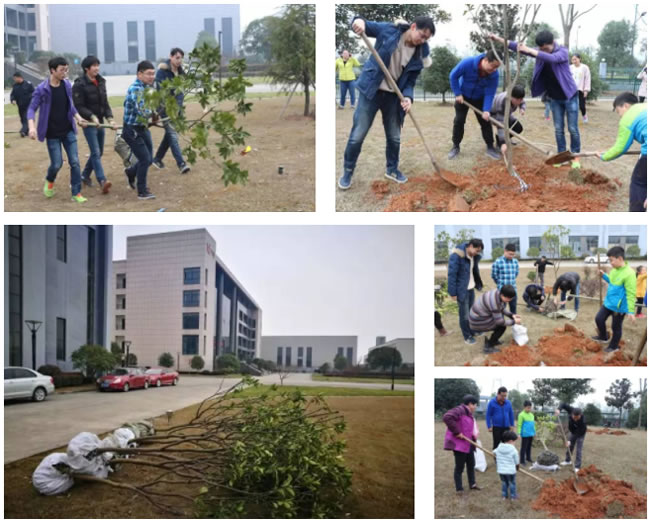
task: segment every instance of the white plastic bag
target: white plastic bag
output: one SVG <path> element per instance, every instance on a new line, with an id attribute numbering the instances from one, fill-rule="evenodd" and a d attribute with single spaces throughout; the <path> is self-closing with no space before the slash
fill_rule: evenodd
<path id="1" fill-rule="evenodd" d="M 532 471 L 538 470 L 550 472 L 554 472 L 558 470 L 560 466 L 556 464 L 552 465 L 542 465 L 536 462 L 529 468 L 531 472 Z"/>
<path id="2" fill-rule="evenodd" d="M 78 473 L 91 475 L 100 478 L 107 478 L 109 470 L 101 454 L 91 458 L 87 457 L 90 453 L 101 446 L 102 442 L 95 434 L 84 432 L 74 437 L 69 443 L 67 450 L 68 463 L 73 470 Z"/>
<path id="3" fill-rule="evenodd" d="M 487 463 L 485 455 L 483 451 L 476 446 L 474 454 L 475 462 L 475 469 L 481 472 L 485 472 L 487 468 Z M 476 442 L 480 446 L 482 445 L 480 440 Z"/>
<path id="4" fill-rule="evenodd" d="M 513 337 L 515 341 L 519 346 L 523 346 L 527 343 L 529 339 L 527 333 L 527 327 L 520 325 L 516 324 L 512 326 Z"/>
<path id="5" fill-rule="evenodd" d="M 72 477 L 64 473 L 60 472 L 52 466 L 61 463 L 67 464 L 68 456 L 64 453 L 52 453 L 44 458 L 32 474 L 32 482 L 35 489 L 40 493 L 44 495 L 55 495 L 63 493 L 67 491 L 73 486 L 74 482 Z"/>

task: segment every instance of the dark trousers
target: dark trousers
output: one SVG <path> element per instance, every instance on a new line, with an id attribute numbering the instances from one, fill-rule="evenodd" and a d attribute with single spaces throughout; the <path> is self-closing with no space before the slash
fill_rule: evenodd
<path id="1" fill-rule="evenodd" d="M 440 331 L 444 329 L 442 322 L 442 318 L 439 312 L 435 311 L 434 312 L 434 322 L 436 329 Z"/>
<path id="2" fill-rule="evenodd" d="M 456 489 L 456 491 L 463 491 L 462 478 L 462 473 L 466 465 L 467 467 L 467 476 L 470 488 L 476 484 L 475 475 L 475 461 L 473 452 L 465 453 L 457 451 L 454 451 L 455 466 L 453 475 Z"/>
<path id="3" fill-rule="evenodd" d="M 641 155 L 634 168 L 630 183 L 629 210 L 631 212 L 644 212 L 648 210 L 643 206 L 647 198 L 647 155 Z"/>
<path id="4" fill-rule="evenodd" d="M 145 193 L 147 188 L 147 172 L 152 162 L 153 152 L 153 148 L 150 131 L 144 126 L 137 126 L 123 125 L 122 137 L 127 143 L 138 160 L 137 163 L 126 170 L 127 175 L 131 176 L 135 173 L 137 177 L 137 187 L 138 193 Z"/>
<path id="5" fill-rule="evenodd" d="M 498 326 L 492 333 L 488 340 L 488 345 L 493 346 L 497 343 L 506 330 L 506 326 Z"/>
<path id="6" fill-rule="evenodd" d="M 520 460 L 520 464 L 525 465 L 526 460 L 532 462 L 532 457 L 531 459 L 532 451 L 532 447 L 533 437 L 521 437 Z"/>
<path id="7" fill-rule="evenodd" d="M 509 125 L 510 129 L 516 133 L 521 134 L 523 131 L 523 125 L 515 118 L 511 116 L 509 121 Z M 497 132 L 496 140 L 498 148 L 505 143 L 505 139 L 502 139 Z"/>
<path id="8" fill-rule="evenodd" d="M 18 105 L 18 110 L 20 118 L 21 124 L 21 128 L 20 133 L 24 135 L 28 135 L 28 124 L 27 113 L 29 105 L 23 107 L 19 106 Z"/>
<path id="9" fill-rule="evenodd" d="M 509 430 L 509 427 L 499 427 L 493 426 L 492 430 L 493 442 L 493 448 L 491 449 L 496 449 L 501 442 L 502 441 L 502 437 L 504 432 Z"/>
<path id="10" fill-rule="evenodd" d="M 644 103 L 644 102 L 646 98 L 645 96 L 640 96 L 639 99 L 640 103 Z"/>
<path id="11" fill-rule="evenodd" d="M 517 297 L 515 294 L 515 297 L 508 303 L 510 312 L 514 315 L 515 314 L 517 313 Z"/>
<path id="12" fill-rule="evenodd" d="M 636 314 L 639 315 L 643 313 L 643 309 L 644 297 L 637 297 L 636 300 L 637 307 L 636 310 Z"/>
<path id="13" fill-rule="evenodd" d="M 574 464 L 574 468 L 580 468 L 582 461 L 582 454 L 585 436 L 578 436 L 574 434 L 570 434 L 569 438 L 570 446 L 566 453 L 565 459 L 568 463 L 571 459 L 571 455 L 574 451 L 575 447 Z"/>
<path id="14" fill-rule="evenodd" d="M 469 323 L 469 313 L 474 302 L 475 296 L 475 289 L 467 290 L 464 300 L 458 298 L 457 300 L 459 311 L 459 323 L 464 339 L 466 340 L 474 335 Z"/>
<path id="15" fill-rule="evenodd" d="M 610 315 L 612 316 L 612 338 L 609 344 L 609 348 L 617 348 L 622 335 L 622 327 L 625 317 L 625 313 L 617 313 L 603 306 L 602 306 L 596 316 L 595 321 L 598 329 L 599 337 L 603 340 L 607 339 L 606 322 Z"/>
<path id="16" fill-rule="evenodd" d="M 464 136 L 464 127 L 469 109 L 466 105 L 456 102 L 454 106 L 455 112 L 455 116 L 453 124 L 453 131 L 452 140 L 455 147 L 458 147 L 462 141 Z M 489 121 L 485 121 L 479 114 L 472 111 L 474 113 L 481 128 L 483 139 L 488 147 L 493 147 L 494 141 L 492 125 Z M 466 98 L 465 100 L 472 105 L 480 109 L 483 107 L 483 98 L 471 100 Z"/>
<path id="17" fill-rule="evenodd" d="M 581 113 L 583 117 L 586 115 L 586 99 L 583 91 L 578 91 L 579 99 L 579 108 Z"/>

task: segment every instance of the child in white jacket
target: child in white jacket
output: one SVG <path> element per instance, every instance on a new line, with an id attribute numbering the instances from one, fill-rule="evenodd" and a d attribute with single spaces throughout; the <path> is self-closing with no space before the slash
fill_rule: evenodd
<path id="1" fill-rule="evenodd" d="M 502 499 L 506 501 L 509 497 L 512 501 L 518 499 L 516 488 L 516 473 L 519 468 L 519 455 L 514 444 L 518 437 L 513 431 L 507 431 L 503 433 L 502 441 L 494 451 L 497 465 L 497 472 L 500 477 L 502 485 Z"/>

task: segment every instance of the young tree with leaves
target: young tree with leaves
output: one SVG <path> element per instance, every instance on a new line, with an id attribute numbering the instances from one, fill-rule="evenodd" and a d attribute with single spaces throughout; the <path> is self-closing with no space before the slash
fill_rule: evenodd
<path id="1" fill-rule="evenodd" d="M 432 66 L 426 70 L 423 76 L 423 86 L 426 91 L 434 94 L 438 93 L 442 95 L 442 103 L 446 105 L 446 95 L 451 89 L 449 78 L 451 71 L 461 59 L 456 55 L 447 47 L 438 46 L 433 48 L 431 52 L 432 62 Z"/>
<path id="2" fill-rule="evenodd" d="M 480 390 L 474 379 L 434 379 L 434 408 L 436 414 L 440 414 L 460 404 L 465 395 L 471 395 L 478 399 L 480 398 Z"/>
<path id="3" fill-rule="evenodd" d="M 561 260 L 561 248 L 566 238 L 567 240 L 571 230 L 568 227 L 561 225 L 548 226 L 550 227 L 542 234 L 542 246 L 547 253 L 548 253 L 551 260 L 556 261 L 553 266 L 556 279 L 560 268 Z"/>
<path id="4" fill-rule="evenodd" d="M 634 392 L 632 384 L 630 380 L 626 378 L 621 379 L 617 379 L 611 384 L 607 390 L 608 395 L 604 398 L 607 405 L 613 407 L 619 411 L 618 426 L 621 426 L 622 415 L 623 409 L 629 410 L 634 407 L 632 400 L 638 396 L 638 392 Z"/>
<path id="5" fill-rule="evenodd" d="M 369 352 L 367 358 L 368 366 L 372 369 L 379 369 L 386 371 L 393 368 L 398 369 L 402 363 L 402 355 L 396 348 L 384 346 L 382 347 L 376 348 Z"/>

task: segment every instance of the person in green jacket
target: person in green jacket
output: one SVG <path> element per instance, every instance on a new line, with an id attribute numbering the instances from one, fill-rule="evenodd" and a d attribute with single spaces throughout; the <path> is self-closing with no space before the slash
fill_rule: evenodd
<path id="1" fill-rule="evenodd" d="M 349 91 L 351 108 L 355 110 L 355 83 L 356 77 L 354 69 L 356 67 L 361 67 L 361 65 L 356 58 L 351 56 L 348 50 L 344 50 L 341 54 L 340 58 L 337 59 L 335 63 L 336 72 L 338 73 L 340 86 L 340 100 L 339 109 L 344 109 L 347 92 Z"/>
<path id="2" fill-rule="evenodd" d="M 532 404 L 530 400 L 524 400 L 524 409 L 519 413 L 517 421 L 517 432 L 520 436 L 522 441 L 520 451 L 520 464 L 525 465 L 526 461 L 533 463 L 531 456 L 532 452 L 532 445 L 533 439 L 536 433 L 535 421 L 535 417 L 532 411 Z"/>
<path id="3" fill-rule="evenodd" d="M 631 321 L 635 321 L 634 311 L 636 299 L 636 274 L 625 259 L 625 249 L 620 246 L 614 246 L 607 253 L 612 269 L 609 274 L 600 271 L 603 279 L 608 283 L 607 292 L 603 305 L 595 317 L 598 333 L 597 337 L 593 335 L 592 339 L 602 343 L 608 343 L 606 325 L 607 318 L 612 315 L 612 337 L 604 351 L 608 353 L 617 351 L 622 334 L 622 327 L 625 316 L 629 316 Z"/>

